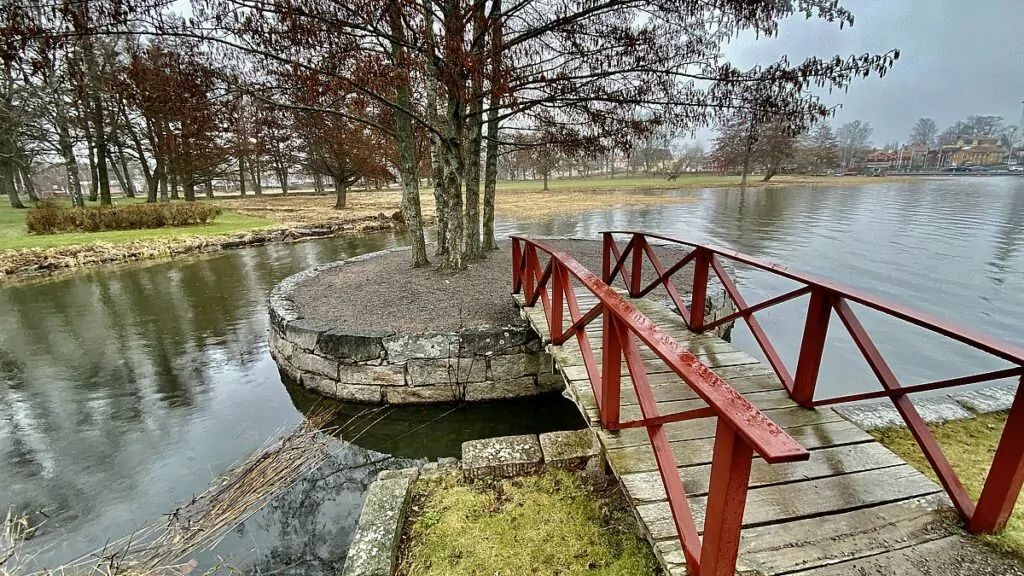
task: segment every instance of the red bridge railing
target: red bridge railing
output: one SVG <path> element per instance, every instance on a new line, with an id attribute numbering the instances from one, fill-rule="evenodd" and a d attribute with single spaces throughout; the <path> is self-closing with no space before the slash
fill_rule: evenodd
<path id="1" fill-rule="evenodd" d="M 935 439 L 911 401 L 908 394 L 1024 376 L 1024 349 L 841 285 L 730 250 L 703 245 L 654 234 L 615 231 L 603 233 L 603 280 L 610 285 L 621 276 L 631 297 L 641 297 L 662 286 L 681 312 L 690 329 L 699 332 L 742 318 L 792 399 L 807 408 L 877 398 L 891 399 L 971 532 L 991 532 L 1003 529 L 1024 483 L 1024 402 L 1019 386 L 991 467 L 977 505 L 972 501 Z M 978 374 L 906 386 L 901 384 L 849 304 L 855 303 L 961 343 L 1007 362 L 1007 368 Z M 830 317 L 835 312 L 879 381 L 882 390 L 822 399 L 814 399 Z M 810 296 L 795 374 L 790 372 L 756 318 L 755 313 L 805 295 Z M 724 265 L 725 261 L 746 265 L 797 282 L 799 288 L 752 305 L 745 300 Z M 738 311 L 709 323 L 704 323 L 708 281 L 713 271 Z M 651 246 L 649 238 L 689 248 L 679 260 L 666 267 Z M 684 302 L 671 277 L 692 263 L 693 269 L 690 302 Z M 653 266 L 653 281 L 643 284 L 644 266 Z M 615 242 L 615 235 L 630 237 L 622 248 Z"/>
<path id="2" fill-rule="evenodd" d="M 730 576 L 734 574 L 753 452 L 770 463 L 807 460 L 810 454 L 779 427 L 613 289 L 569 255 L 542 242 L 513 236 L 513 293 L 523 292 L 527 307 L 542 303 L 553 345 L 561 345 L 572 337 L 577 339 L 597 403 L 602 425 L 611 430 L 642 426 L 647 429 L 690 575 Z M 716 432 L 703 536 L 701 541 L 675 462 L 664 427 L 666 423 L 717 416 Z M 660 414 L 639 349 L 638 340 L 646 345 L 706 403 L 707 407 L 671 414 Z M 642 416 L 640 420 L 620 422 L 620 385 L 623 359 L 633 385 Z M 600 317 L 602 324 L 602 357 L 600 369 L 585 327 Z M 573 285 L 577 283 L 596 297 L 598 303 L 585 312 L 581 311 Z M 566 328 L 566 309 L 570 320 Z"/>

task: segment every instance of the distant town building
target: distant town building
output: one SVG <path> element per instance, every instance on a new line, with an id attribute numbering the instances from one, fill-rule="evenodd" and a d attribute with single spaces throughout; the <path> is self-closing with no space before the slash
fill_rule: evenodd
<path id="1" fill-rule="evenodd" d="M 1006 161 L 1006 150 L 1000 143 L 999 138 L 987 136 L 969 136 L 958 139 L 956 143 L 942 146 L 940 150 L 942 166 L 964 166 L 968 165 L 987 166 L 1001 164 Z"/>

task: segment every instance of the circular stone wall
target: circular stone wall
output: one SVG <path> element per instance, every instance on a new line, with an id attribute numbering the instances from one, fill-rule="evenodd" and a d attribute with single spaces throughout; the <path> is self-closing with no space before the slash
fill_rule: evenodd
<path id="1" fill-rule="evenodd" d="M 301 284 L 337 267 L 355 264 L 408 249 L 391 249 L 316 267 L 287 278 L 273 289 L 269 303 L 271 322 L 269 341 L 271 354 L 284 374 L 301 385 L 329 397 L 353 402 L 400 404 L 478 401 L 511 398 L 561 390 L 564 386 L 559 375 L 552 373 L 551 359 L 542 349 L 542 343 L 523 320 L 514 320 L 507 324 L 474 326 L 461 329 L 404 333 L 393 330 L 362 329 L 357 327 L 327 327 L 303 317 L 293 295 Z M 386 312 L 366 310 L 368 314 Z"/>
<path id="2" fill-rule="evenodd" d="M 405 263 L 407 248 L 395 248 L 321 265 L 286 278 L 273 289 L 268 302 L 271 321 L 269 340 L 270 353 L 285 376 L 306 388 L 339 400 L 378 404 L 412 404 L 505 399 L 562 390 L 564 385 L 541 341 L 518 312 L 509 293 L 511 278 L 507 245 L 484 264 L 474 264 L 469 271 L 446 279 L 426 270 L 410 270 Z M 552 239 L 588 267 L 599 266 L 600 242 L 574 239 Z M 708 299 L 708 322 L 731 312 L 722 294 Z M 685 279 L 676 278 L 679 288 L 689 285 Z"/>

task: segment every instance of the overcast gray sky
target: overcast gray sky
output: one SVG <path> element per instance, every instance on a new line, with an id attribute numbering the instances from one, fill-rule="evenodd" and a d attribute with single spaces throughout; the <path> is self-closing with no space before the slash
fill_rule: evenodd
<path id="1" fill-rule="evenodd" d="M 860 79 L 845 93 L 822 94 L 825 102 L 843 104 L 833 121 L 837 124 L 856 119 L 869 121 L 874 128 L 874 143 L 879 146 L 894 139 L 904 143 L 916 118 L 930 115 L 941 129 L 971 114 L 994 114 L 1003 116 L 1007 123 L 1018 124 L 1024 92 L 1024 0 L 847 0 L 842 4 L 855 14 L 855 26 L 843 30 L 826 22 L 794 18 L 784 22 L 777 38 L 755 40 L 751 37 L 741 37 L 728 46 L 729 57 L 737 66 L 744 67 L 776 59 L 785 53 L 792 63 L 812 54 L 823 56 L 878 53 L 897 47 L 901 54 L 895 68 L 883 78 Z"/>

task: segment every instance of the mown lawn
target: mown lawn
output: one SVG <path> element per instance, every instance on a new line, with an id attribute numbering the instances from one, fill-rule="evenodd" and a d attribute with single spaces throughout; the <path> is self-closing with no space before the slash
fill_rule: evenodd
<path id="1" fill-rule="evenodd" d="M 549 575 L 648 576 L 659 573 L 653 551 L 640 535 L 636 522 L 617 487 L 595 488 L 578 475 L 551 469 L 542 475 L 500 480 L 494 479 L 469 484 L 454 476 L 418 481 L 414 488 L 413 504 L 405 526 L 398 574 L 405 576 Z"/>
<path id="2" fill-rule="evenodd" d="M 971 419 L 928 425 L 957 473 L 966 490 L 975 501 L 980 495 L 1006 421 L 1006 413 L 984 414 Z M 887 428 L 871 432 L 880 442 L 936 482 L 937 478 L 914 439 L 906 428 Z M 1004 531 L 998 534 L 981 537 L 987 542 L 1002 550 L 1024 557 L 1024 495 L 1018 496 L 1017 505 Z"/>
<path id="3" fill-rule="evenodd" d="M 46 235 L 29 234 L 25 225 L 25 215 L 28 210 L 19 210 L 12 208 L 8 205 L 0 206 L 0 250 L 31 248 L 52 248 L 73 245 L 85 245 L 107 243 L 113 244 L 130 242 L 136 240 L 157 240 L 191 236 L 210 236 L 228 234 L 274 225 L 272 221 L 228 211 L 223 212 L 213 223 L 203 225 L 137 230 L 69 233 Z"/>

